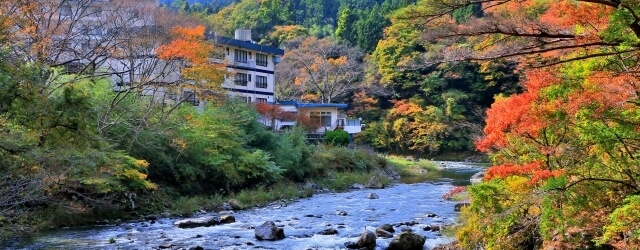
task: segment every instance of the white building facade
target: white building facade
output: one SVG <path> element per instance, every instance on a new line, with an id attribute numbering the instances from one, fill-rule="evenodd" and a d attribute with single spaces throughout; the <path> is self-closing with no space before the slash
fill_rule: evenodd
<path id="1" fill-rule="evenodd" d="M 281 57 L 285 52 L 281 49 L 274 47 L 257 44 L 251 40 L 251 30 L 236 30 L 234 38 L 230 38 L 218 36 L 214 33 L 207 33 L 207 39 L 214 41 L 219 52 L 214 56 L 216 60 L 224 60 L 229 73 L 222 85 L 224 89 L 228 90 L 230 95 L 239 99 L 247 103 L 258 102 L 275 102 L 275 65 L 279 62 Z"/>

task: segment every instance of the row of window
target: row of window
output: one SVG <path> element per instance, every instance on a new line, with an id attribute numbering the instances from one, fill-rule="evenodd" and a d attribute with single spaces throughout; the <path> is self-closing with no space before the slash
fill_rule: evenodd
<path id="1" fill-rule="evenodd" d="M 236 73 L 234 84 L 240 86 L 247 86 L 248 82 L 252 82 L 251 76 L 250 74 L 240 73 Z M 267 88 L 268 85 L 266 76 L 261 76 L 257 75 L 256 78 L 255 87 L 258 88 Z"/>
<path id="2" fill-rule="evenodd" d="M 249 58 L 250 60 L 253 53 L 242 50 L 235 49 L 237 50 L 234 50 L 234 58 L 235 62 L 240 63 L 247 63 Z M 268 62 L 267 55 L 265 54 L 256 53 L 256 65 L 265 67 L 268 66 Z M 227 54 L 229 52 L 227 47 Z"/>
<path id="3" fill-rule="evenodd" d="M 191 91 L 186 91 L 182 93 L 181 101 L 186 102 L 184 103 L 189 103 L 195 106 L 199 106 L 200 105 L 200 101 L 197 97 L 195 93 Z M 236 96 L 237 99 L 244 103 L 251 103 L 253 99 L 249 96 Z M 256 98 L 255 101 L 257 103 L 265 103 L 269 100 L 266 98 Z M 173 93 L 170 97 L 170 99 L 178 100 L 177 95 Z"/>
<path id="4" fill-rule="evenodd" d="M 251 97 L 245 96 L 237 96 L 237 97 L 241 102 L 246 103 L 251 103 L 252 101 Z M 256 97 L 255 102 L 260 103 L 265 103 L 267 102 L 267 98 L 257 98 Z"/>

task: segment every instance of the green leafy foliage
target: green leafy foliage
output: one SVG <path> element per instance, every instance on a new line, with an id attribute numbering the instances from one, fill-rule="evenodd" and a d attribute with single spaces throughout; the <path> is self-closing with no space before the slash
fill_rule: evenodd
<path id="1" fill-rule="evenodd" d="M 350 138 L 349 133 L 343 130 L 335 130 L 333 131 L 327 131 L 324 135 L 324 142 L 330 145 L 341 146 L 345 146 L 350 143 Z"/>
<path id="2" fill-rule="evenodd" d="M 316 175 L 317 170 L 315 165 L 311 160 L 311 156 L 313 153 L 313 148 L 306 143 L 306 133 L 300 129 L 293 129 L 295 130 L 286 131 L 279 140 L 278 144 L 273 153 L 275 163 L 284 170 L 283 176 L 294 181 L 302 181 L 308 177 Z"/>

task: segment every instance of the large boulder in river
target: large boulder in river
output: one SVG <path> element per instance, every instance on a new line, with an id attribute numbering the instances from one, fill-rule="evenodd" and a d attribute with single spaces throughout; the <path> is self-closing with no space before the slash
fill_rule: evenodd
<path id="1" fill-rule="evenodd" d="M 387 249 L 390 250 L 406 250 L 423 249 L 426 239 L 425 237 L 412 232 L 403 232 L 396 236 L 390 243 Z"/>
<path id="2" fill-rule="evenodd" d="M 377 227 L 379 228 L 386 231 L 393 233 L 395 232 L 395 230 L 392 225 L 388 224 L 384 224 Z"/>
<path id="3" fill-rule="evenodd" d="M 319 232 L 318 233 L 318 234 L 323 235 L 337 235 L 338 233 L 337 229 L 333 228 L 330 228 L 323 230 Z"/>
<path id="4" fill-rule="evenodd" d="M 221 215 L 219 219 L 220 224 L 227 224 L 236 222 L 235 217 L 231 215 Z"/>
<path id="5" fill-rule="evenodd" d="M 365 186 L 367 188 L 372 188 L 379 189 L 384 188 L 384 184 L 381 181 L 378 176 L 375 176 L 371 177 Z"/>
<path id="6" fill-rule="evenodd" d="M 376 236 L 373 232 L 366 230 L 365 232 L 361 234 L 356 243 L 356 245 L 360 248 L 365 248 L 369 250 L 374 250 L 376 246 Z"/>
<path id="7" fill-rule="evenodd" d="M 393 233 L 390 232 L 383 229 L 379 227 L 375 229 L 375 232 L 376 236 L 383 238 L 391 238 L 393 237 Z"/>
<path id="8" fill-rule="evenodd" d="M 255 228 L 255 236 L 257 240 L 281 240 L 285 238 L 284 230 L 281 228 L 277 227 L 273 221 L 268 221 Z"/>
<path id="9" fill-rule="evenodd" d="M 235 199 L 230 199 L 228 202 L 228 203 L 234 211 L 235 210 L 242 210 L 244 209 L 244 205 L 242 203 Z"/>
<path id="10" fill-rule="evenodd" d="M 174 226 L 175 226 L 179 228 L 187 228 L 204 227 L 208 226 L 219 225 L 220 221 L 218 217 L 214 216 L 204 216 L 206 217 L 193 218 L 185 219 L 174 222 Z"/>

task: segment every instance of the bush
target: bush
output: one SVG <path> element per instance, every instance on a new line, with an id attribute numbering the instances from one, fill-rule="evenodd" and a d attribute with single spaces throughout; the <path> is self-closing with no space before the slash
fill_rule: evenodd
<path id="1" fill-rule="evenodd" d="M 349 134 L 345 131 L 341 130 L 336 130 L 332 131 L 329 131 L 324 134 L 324 139 L 326 144 L 338 146 L 345 146 L 349 144 L 350 140 Z"/>
<path id="2" fill-rule="evenodd" d="M 318 146 L 318 147 L 313 156 L 313 162 L 319 166 L 321 166 L 323 170 L 329 170 L 341 172 L 353 172 L 351 171 L 367 172 L 375 168 L 380 168 L 386 165 L 385 160 L 376 154 L 361 150 L 355 149 L 351 149 L 344 147 L 336 147 Z"/>
<path id="3" fill-rule="evenodd" d="M 276 148 L 273 153 L 273 159 L 277 166 L 279 166 L 284 171 L 283 176 L 288 179 L 294 181 L 303 181 L 304 179 L 317 174 L 316 169 L 310 158 L 313 153 L 312 149 L 313 147 L 307 144 L 305 135 L 306 135 L 304 131 L 300 129 L 294 129 L 296 130 L 287 131 L 279 140 Z"/>

